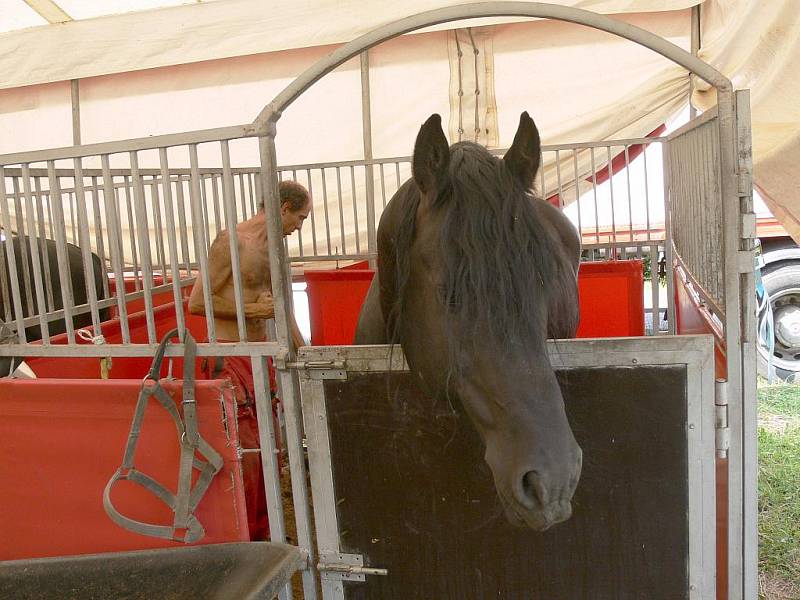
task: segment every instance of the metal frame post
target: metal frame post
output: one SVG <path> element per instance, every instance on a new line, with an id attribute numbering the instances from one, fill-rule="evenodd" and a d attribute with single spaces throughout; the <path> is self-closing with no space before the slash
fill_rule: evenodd
<path id="1" fill-rule="evenodd" d="M 275 323 L 279 352 L 275 360 L 279 382 L 283 395 L 284 412 L 286 420 L 287 440 L 294 507 L 296 518 L 298 544 L 308 553 L 309 561 L 302 573 L 304 595 L 307 600 L 316 600 L 316 591 L 314 552 L 311 532 L 306 473 L 302 441 L 302 419 L 299 401 L 299 390 L 293 373 L 287 368 L 287 361 L 294 360 L 295 352 L 290 341 L 290 317 L 292 313 L 291 279 L 289 275 L 289 263 L 284 244 L 281 225 L 275 140 L 276 128 L 273 120 L 266 135 L 259 137 L 261 191 L 265 205 L 272 291 L 275 310 Z M 260 419 L 259 430 L 263 427 Z"/>
<path id="2" fill-rule="evenodd" d="M 374 188 L 374 168 L 371 162 L 374 158 L 373 154 L 371 120 L 371 101 L 369 67 L 369 55 L 367 50 L 360 54 L 362 113 L 363 146 L 365 165 L 366 215 L 367 219 L 367 249 L 369 253 L 377 253 L 376 222 Z M 370 268 L 375 269 L 378 261 L 374 258 L 369 259 Z"/>

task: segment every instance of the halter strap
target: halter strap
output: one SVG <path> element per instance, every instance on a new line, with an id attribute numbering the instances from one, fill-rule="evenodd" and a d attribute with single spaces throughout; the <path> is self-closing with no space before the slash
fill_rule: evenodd
<path id="1" fill-rule="evenodd" d="M 204 537 L 205 531 L 193 513 L 213 479 L 223 466 L 223 458 L 200 436 L 197 426 L 194 365 L 196 354 L 196 343 L 187 329 L 182 334 L 185 349 L 182 394 L 182 419 L 175 402 L 159 383 L 161 366 L 169 340 L 178 337 L 178 330 L 174 329 L 163 337 L 156 352 L 151 368 L 143 380 L 126 446 L 122 464 L 106 485 L 103 496 L 104 509 L 110 518 L 121 527 L 139 534 L 189 543 L 196 542 Z M 173 419 L 180 439 L 180 456 L 177 494 L 173 494 L 165 487 L 149 476 L 135 469 L 134 460 L 142 423 L 148 401 L 151 396 L 155 397 Z M 115 483 L 121 480 L 128 480 L 138 484 L 164 502 L 175 513 L 172 526 L 141 522 L 122 515 L 114 506 L 110 498 L 110 492 Z M 193 467 L 200 472 L 193 490 L 191 485 Z M 198 459 L 196 453 L 202 455 L 205 460 Z"/>

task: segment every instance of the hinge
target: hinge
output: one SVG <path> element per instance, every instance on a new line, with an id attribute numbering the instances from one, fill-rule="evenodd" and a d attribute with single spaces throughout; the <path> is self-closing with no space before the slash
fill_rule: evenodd
<path id="1" fill-rule="evenodd" d="M 347 376 L 346 365 L 344 361 L 328 360 L 321 360 L 317 361 L 304 361 L 290 362 L 286 363 L 287 368 L 292 368 L 306 371 L 310 379 L 317 380 L 346 380 Z"/>
<path id="2" fill-rule="evenodd" d="M 756 230 L 757 226 L 756 213 L 742 213 L 742 230 L 741 235 L 742 239 L 755 239 L 757 236 Z"/>
<path id="3" fill-rule="evenodd" d="M 739 250 L 736 254 L 738 265 L 738 273 L 751 273 L 754 271 L 756 258 L 753 250 Z"/>
<path id="4" fill-rule="evenodd" d="M 730 434 L 728 424 L 728 392 L 727 381 L 722 379 L 717 379 L 715 383 L 715 444 L 716 454 L 718 458 L 727 458 L 730 445 Z"/>
<path id="5" fill-rule="evenodd" d="M 747 197 L 751 195 L 753 190 L 752 183 L 752 173 L 748 170 L 740 170 L 737 173 L 738 195 L 740 197 Z"/>
<path id="6" fill-rule="evenodd" d="M 368 567 L 363 567 L 363 557 L 359 555 L 340 553 L 322 553 L 317 568 L 320 571 L 322 580 L 353 581 L 365 581 L 365 575 L 376 575 L 385 576 L 389 574 L 387 569 Z"/>

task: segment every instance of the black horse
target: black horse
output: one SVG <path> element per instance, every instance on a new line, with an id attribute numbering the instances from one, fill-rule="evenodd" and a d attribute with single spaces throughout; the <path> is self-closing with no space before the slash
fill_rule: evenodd
<path id="1" fill-rule="evenodd" d="M 0 242 L 0 263 L 4 280 L 0 282 L 0 319 L 14 325 L 17 316 L 12 295 L 13 288 L 19 289 L 23 317 L 40 315 L 34 279 L 34 268 L 30 240 L 27 236 L 15 236 Z M 47 313 L 63 309 L 57 252 L 57 244 L 53 239 L 33 239 L 38 256 L 47 256 L 47 262 L 39 260 L 45 303 L 48 304 L 45 280 L 49 280 L 52 291 L 52 305 L 48 307 Z M 73 305 L 78 306 L 88 303 L 87 279 L 83 264 L 81 248 L 67 242 L 66 247 Z M 96 254 L 92 253 L 92 276 L 90 282 L 95 288 L 98 300 L 105 299 L 103 281 L 107 273 L 101 260 Z M 0 378 L 7 375 L 22 361 L 21 357 L 0 357 Z M 48 322 L 50 337 L 66 332 L 66 323 L 64 318 Z M 87 312 L 72 317 L 74 329 L 92 325 L 91 314 Z M 25 328 L 27 342 L 42 339 L 41 327 L 37 324 Z M 11 255 L 9 246 L 13 247 L 17 278 L 12 282 L 9 259 Z M 26 289 L 23 262 L 26 256 L 30 298 Z M 100 321 L 110 319 L 110 309 L 99 310 Z M 10 306 L 4 305 L 6 298 Z"/>
<path id="2" fill-rule="evenodd" d="M 486 458 L 509 521 L 541 531 L 571 516 L 571 499 L 581 471 L 581 454 L 566 417 L 562 395 L 546 352 L 547 337 L 574 337 L 578 321 L 577 273 L 580 253 L 580 239 L 572 223 L 558 210 L 531 193 L 540 158 L 540 137 L 532 119 L 524 112 L 512 146 L 502 160 L 475 144 L 464 141 L 448 147 L 438 114 L 431 117 L 419 131 L 413 154 L 413 177 L 398 190 L 382 214 L 378 232 L 379 269 L 360 313 L 356 344 L 401 343 L 411 368 L 428 394 L 457 397 L 484 440 Z"/>

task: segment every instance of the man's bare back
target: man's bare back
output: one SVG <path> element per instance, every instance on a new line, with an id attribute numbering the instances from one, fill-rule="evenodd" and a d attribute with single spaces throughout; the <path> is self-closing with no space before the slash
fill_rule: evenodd
<path id="1" fill-rule="evenodd" d="M 266 337 L 266 320 L 274 317 L 274 305 L 271 293 L 271 280 L 266 229 L 266 216 L 262 209 L 254 216 L 236 226 L 247 341 L 264 341 Z M 222 341 L 239 341 L 239 337 L 230 246 L 230 232 L 224 229 L 213 242 L 208 254 L 208 267 L 217 340 Z M 300 229 L 310 210 L 310 200 L 305 206 L 293 211 L 290 202 L 282 203 L 281 208 L 282 223 L 284 236 Z M 192 314 L 205 314 L 205 308 L 202 278 L 197 278 L 189 299 L 189 309 Z M 292 315 L 291 322 L 291 338 L 296 348 L 305 343 Z"/>

